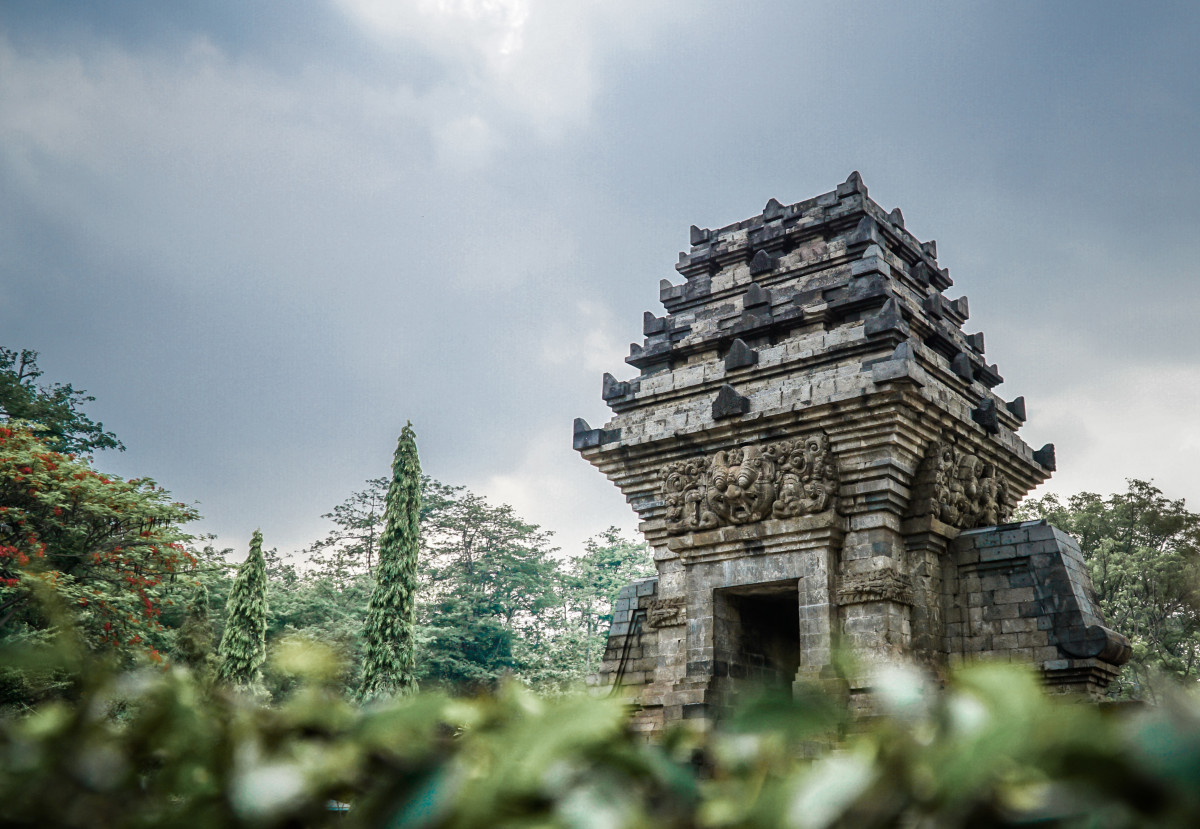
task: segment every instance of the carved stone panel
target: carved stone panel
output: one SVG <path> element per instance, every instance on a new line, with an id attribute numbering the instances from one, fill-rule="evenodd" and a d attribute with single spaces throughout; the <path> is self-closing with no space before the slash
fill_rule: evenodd
<path id="1" fill-rule="evenodd" d="M 906 575 L 886 570 L 845 575 L 842 579 L 837 594 L 838 603 L 843 605 L 885 600 L 892 601 L 911 606 L 914 602 L 912 580 Z"/>
<path id="2" fill-rule="evenodd" d="M 822 432 L 801 440 L 780 441 L 769 445 L 763 453 L 777 464 L 778 496 L 772 506 L 772 515 L 777 518 L 787 518 L 820 512 L 830 507 L 837 494 L 837 468 L 830 449 L 828 436 Z"/>
<path id="3" fill-rule="evenodd" d="M 709 465 L 706 494 L 708 505 L 721 523 L 738 525 L 758 521 L 770 515 L 777 491 L 776 466 L 757 446 L 751 445 L 745 447 L 716 453 Z"/>
<path id="4" fill-rule="evenodd" d="M 930 515 L 947 524 L 963 530 L 1007 522 L 1011 511 L 1007 504 L 1007 487 L 1003 479 L 998 475 L 994 465 L 971 453 L 963 450 L 943 439 L 930 442 L 917 473 L 908 515 L 915 518 Z"/>
<path id="5" fill-rule="evenodd" d="M 660 470 L 660 491 L 666 508 L 665 519 L 669 533 L 678 534 L 752 523 L 769 517 L 788 518 L 822 512 L 836 506 L 838 482 L 837 465 L 826 433 L 818 433 L 802 439 L 779 441 L 763 445 L 752 444 L 695 458 L 669 463 Z"/>
<path id="6" fill-rule="evenodd" d="M 706 501 L 707 483 L 707 464 L 704 457 L 669 463 L 660 471 L 661 491 L 666 508 L 665 520 L 672 533 L 679 533 L 711 529 L 717 527 L 719 519 L 709 508 Z"/>
<path id="7" fill-rule="evenodd" d="M 686 598 L 681 596 L 672 598 L 656 599 L 650 603 L 647 622 L 650 628 L 658 628 L 676 625 L 683 625 L 686 621 Z"/>

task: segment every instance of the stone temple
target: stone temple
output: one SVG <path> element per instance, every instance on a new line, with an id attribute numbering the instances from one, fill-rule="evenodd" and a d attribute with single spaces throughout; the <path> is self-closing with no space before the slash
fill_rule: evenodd
<path id="1" fill-rule="evenodd" d="M 625 494 L 655 555 L 658 576 L 628 585 L 620 594 L 598 683 L 619 687 L 639 705 L 638 726 L 651 733 L 680 718 L 713 722 L 752 683 L 781 686 L 830 677 L 839 647 L 855 654 L 863 676 L 850 678 L 850 693 L 869 697 L 872 666 L 904 659 L 939 675 L 964 660 L 987 658 L 1033 663 L 1051 687 L 1096 696 L 1129 657 L 1129 641 L 1104 626 L 1078 546 L 1070 536 L 1043 522 L 1009 523 L 1014 505 L 1056 469 L 1052 444 L 1033 451 L 1017 434 L 1027 415 L 1024 398 L 1006 401 L 992 390 L 1003 381 L 996 365 L 985 362 L 983 333 L 965 333 L 967 298 L 948 299 L 951 276 L 939 266 L 935 241 L 920 242 L 906 230 L 900 209 L 887 212 L 871 200 L 858 172 L 833 191 L 789 206 L 770 200 L 760 215 L 713 231 L 691 227 L 690 249 L 675 266 L 686 282 L 661 281 L 662 317 L 644 314 L 644 344 L 631 346 L 632 380 L 604 375 L 603 397 L 615 414 L 601 429 L 576 419 L 573 446 Z"/>

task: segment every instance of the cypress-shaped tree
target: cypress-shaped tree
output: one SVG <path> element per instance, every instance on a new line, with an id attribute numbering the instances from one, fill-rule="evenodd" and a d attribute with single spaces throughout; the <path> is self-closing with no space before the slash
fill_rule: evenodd
<path id="1" fill-rule="evenodd" d="M 197 582 L 188 605 L 184 621 L 177 634 L 175 651 L 182 662 L 190 667 L 196 675 L 204 681 L 210 681 L 214 671 L 213 639 L 214 633 L 209 614 L 209 593 L 203 582 Z"/>
<path id="2" fill-rule="evenodd" d="M 372 593 L 364 629 L 365 651 L 362 679 L 357 696 L 363 701 L 415 692 L 415 607 L 420 524 L 420 468 L 414 432 L 409 422 L 402 431 L 393 460 L 392 477 L 385 502 L 385 526 L 380 538 L 376 585 Z"/>
<path id="3" fill-rule="evenodd" d="M 262 533 L 256 529 L 251 540 L 250 553 L 239 569 L 227 603 L 226 624 L 219 648 L 218 679 L 247 687 L 257 684 L 261 677 L 260 670 L 266 656 L 266 625 L 267 617 L 265 560 L 262 551 Z"/>

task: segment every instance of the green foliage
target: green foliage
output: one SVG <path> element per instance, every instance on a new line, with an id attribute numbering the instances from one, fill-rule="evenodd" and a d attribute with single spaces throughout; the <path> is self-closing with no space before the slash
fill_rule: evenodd
<path id="1" fill-rule="evenodd" d="M 420 546 L 421 474 L 414 432 L 409 422 L 402 431 L 393 460 L 392 478 L 386 497 L 384 529 L 380 537 L 379 562 L 376 584 L 372 593 L 364 630 L 365 648 L 362 679 L 357 695 L 364 701 L 415 692 L 415 616 L 418 558 Z"/>
<path id="2" fill-rule="evenodd" d="M 209 614 L 209 593 L 204 583 L 198 581 L 187 606 L 185 618 L 177 633 L 174 651 L 182 663 L 190 667 L 197 676 L 203 679 L 209 679 L 215 675 L 217 664 L 213 651 L 214 633 Z"/>
<path id="3" fill-rule="evenodd" d="M 271 584 L 271 616 L 269 626 L 269 642 L 278 642 L 297 635 L 319 642 L 343 655 L 347 669 L 340 679 L 344 692 L 351 694 L 356 689 L 364 658 L 363 634 L 373 584 L 368 576 L 363 576 L 340 591 L 328 580 L 301 581 L 295 589 L 287 590 Z M 268 676 L 268 688 L 275 699 L 285 689 Z"/>
<path id="4" fill-rule="evenodd" d="M 420 683 L 465 692 L 494 686 L 508 674 L 543 692 L 560 692 L 579 683 L 599 666 L 616 591 L 627 581 L 655 572 L 647 545 L 622 538 L 614 527 L 587 541 L 582 555 L 563 560 L 553 545 L 551 534 L 519 518 L 509 506 L 496 506 L 462 488 L 421 477 L 420 550 L 417 592 L 416 671 Z M 365 662 L 363 632 L 373 580 L 367 568 L 384 530 L 383 509 L 389 480 L 373 479 L 326 515 L 335 526 L 323 540 L 309 547 L 309 566 L 301 570 L 268 560 L 270 609 L 268 636 L 272 641 L 293 632 L 326 643 L 360 663 Z M 361 681 L 351 671 L 343 679 L 352 693 Z M 267 680 L 273 695 L 283 689 Z"/>
<path id="5" fill-rule="evenodd" d="M 256 529 L 252 537 L 249 554 L 240 567 L 226 606 L 226 623 L 219 649 L 218 678 L 226 682 L 246 686 L 256 686 L 261 680 L 261 668 L 266 659 L 267 583 L 266 567 L 262 549 L 262 533 Z"/>
<path id="6" fill-rule="evenodd" d="M 536 663 L 521 663 L 514 649 L 523 640 L 536 647 L 554 635 L 555 609 L 560 602 L 561 577 L 550 533 L 519 518 L 507 504 L 496 508 L 474 493 L 425 479 L 422 515 L 422 601 L 419 609 L 423 646 L 418 664 L 422 679 L 439 685 L 466 690 L 494 685 L 502 676 L 544 663 L 546 654 L 539 654 Z"/>
<path id="7" fill-rule="evenodd" d="M 502 677 L 518 668 L 514 652 L 515 633 L 504 625 L 501 619 L 475 603 L 472 596 L 447 595 L 436 602 L 421 606 L 426 620 L 421 628 L 420 677 L 443 688 L 469 693 L 493 687 Z"/>
<path id="8" fill-rule="evenodd" d="M 630 581 L 656 574 L 656 569 L 649 546 L 644 542 L 635 542 L 624 538 L 616 527 L 611 527 L 595 537 L 586 541 L 584 554 L 572 560 L 570 569 L 566 576 L 569 604 L 581 628 L 584 639 L 582 665 L 588 674 L 597 669 L 606 645 L 607 633 L 613 617 L 612 610 L 619 590 Z"/>
<path id="9" fill-rule="evenodd" d="M 648 544 L 626 540 L 614 526 L 585 542 L 583 554 L 557 563 L 552 575 L 554 602 L 541 611 L 539 625 L 514 638 L 512 648 L 517 677 L 542 693 L 563 692 L 581 685 L 588 675 L 597 671 L 606 646 L 608 630 L 617 593 L 629 581 L 654 574 L 655 568 Z"/>
<path id="10" fill-rule="evenodd" d="M 553 545 L 551 534 L 519 518 L 509 506 L 496 507 L 461 487 L 449 486 L 421 476 L 420 549 L 416 601 L 416 679 L 460 694 L 495 686 L 509 675 L 542 692 L 560 693 L 579 684 L 599 666 L 616 591 L 628 581 L 655 572 L 647 545 L 622 538 L 614 527 L 585 542 L 583 554 L 563 559 Z M 379 560 L 379 541 L 384 531 L 384 511 L 372 505 L 385 502 L 389 479 L 373 479 L 326 515 L 335 527 L 322 541 L 309 547 L 309 566 L 299 568 L 264 550 L 267 576 L 267 648 L 295 633 L 328 646 L 345 656 L 349 667 L 338 680 L 347 695 L 358 696 L 366 660 L 365 624 L 375 579 L 366 563 Z M 231 582 L 220 565 L 221 553 L 206 547 L 193 575 L 209 589 L 218 637 Z M 285 678 L 266 672 L 265 689 L 277 700 L 290 687 Z M 174 659 L 186 659 L 178 647 L 171 653 Z M 172 624 L 183 625 L 182 614 Z"/>
<path id="11" fill-rule="evenodd" d="M 156 659 L 166 643 L 161 618 L 178 575 L 191 570 L 197 560 L 183 545 L 192 539 L 180 526 L 198 517 L 194 509 L 170 500 L 170 494 L 148 479 L 127 480 L 95 471 L 88 460 L 52 451 L 44 439 L 17 422 L 0 427 L 0 637 L 27 637 L 51 624 L 34 597 L 37 587 L 46 590 L 54 606 L 67 609 L 89 647 L 109 649 L 126 659 L 143 652 Z"/>
<path id="12" fill-rule="evenodd" d="M 123 451 L 124 447 L 113 433 L 105 431 L 102 423 L 95 423 L 81 411 L 81 405 L 96 400 L 81 390 L 76 390 L 69 384 L 38 385 L 37 381 L 43 373 L 36 365 L 38 352 L 26 349 L 18 352 L 0 346 L 0 415 L 3 419 L 34 423 L 47 448 L 60 453 L 90 454 L 97 450 L 114 448 Z"/>
<path id="13" fill-rule="evenodd" d="M 1165 705 L 1113 711 L 1048 697 L 1031 674 L 1010 666 L 982 665 L 958 674 L 944 692 L 934 692 L 915 674 L 897 670 L 880 678 L 877 693 L 883 715 L 850 729 L 841 705 L 814 690 L 793 699 L 763 698 L 710 734 L 678 729 L 654 746 L 630 730 L 627 709 L 617 700 L 570 697 L 539 699 L 510 683 L 494 694 L 467 699 L 424 693 L 358 709 L 336 692 L 337 659 L 313 641 L 288 640 L 275 651 L 272 670 L 295 678 L 294 692 L 276 708 L 235 693 L 205 693 L 184 668 L 115 673 L 61 637 L 49 648 L 2 648 L 0 661 L 61 671 L 79 686 L 78 703 L 49 702 L 26 716 L 0 720 L 0 814 L 5 825 L 83 827 L 455 827 L 706 827 L 981 827 L 1193 827 L 1200 821 L 1200 700 L 1176 694 Z"/>
<path id="14" fill-rule="evenodd" d="M 1171 500 L 1149 482 L 1130 479 L 1127 491 L 1104 498 L 1092 492 L 1073 495 L 1065 504 L 1053 494 L 1022 504 L 1022 516 L 1043 518 L 1078 539 L 1108 625 L 1131 639 L 1134 655 L 1110 690 L 1114 696 L 1157 698 L 1164 678 L 1194 681 L 1200 673 L 1200 516 L 1187 510 L 1184 500 Z"/>
<path id="15" fill-rule="evenodd" d="M 308 560 L 314 575 L 331 579 L 336 587 L 341 589 L 363 574 L 373 575 L 375 565 L 379 557 L 379 546 L 385 522 L 384 509 L 390 481 L 382 477 L 368 480 L 364 489 L 353 493 L 343 502 L 321 517 L 332 520 L 334 528 L 325 538 L 313 544 L 308 551 Z"/>

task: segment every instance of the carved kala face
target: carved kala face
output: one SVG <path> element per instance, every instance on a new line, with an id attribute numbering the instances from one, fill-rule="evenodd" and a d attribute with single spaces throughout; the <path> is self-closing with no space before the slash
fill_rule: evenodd
<path id="1" fill-rule="evenodd" d="M 761 519 L 768 514 L 775 497 L 774 474 L 773 464 L 763 458 L 755 446 L 744 449 L 718 452 L 712 461 L 708 502 L 712 512 L 734 524 L 742 524 Z"/>

